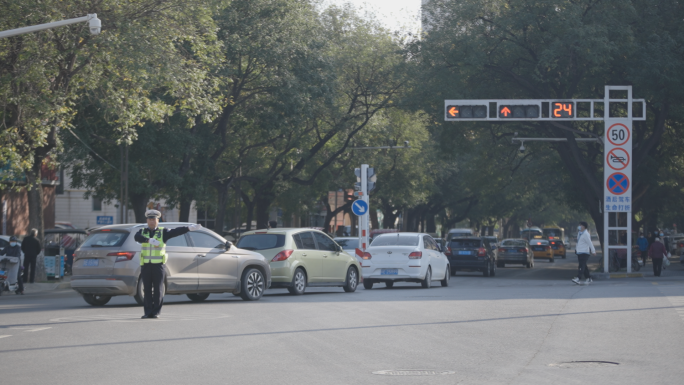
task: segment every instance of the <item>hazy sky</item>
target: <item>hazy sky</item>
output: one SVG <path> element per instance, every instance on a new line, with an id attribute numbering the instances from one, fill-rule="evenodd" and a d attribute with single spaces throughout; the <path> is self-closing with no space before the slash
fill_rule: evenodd
<path id="1" fill-rule="evenodd" d="M 326 3 L 337 4 L 351 3 L 358 8 L 372 11 L 389 28 L 393 31 L 397 30 L 410 31 L 417 31 L 420 26 L 420 12 L 421 0 L 325 0 Z"/>

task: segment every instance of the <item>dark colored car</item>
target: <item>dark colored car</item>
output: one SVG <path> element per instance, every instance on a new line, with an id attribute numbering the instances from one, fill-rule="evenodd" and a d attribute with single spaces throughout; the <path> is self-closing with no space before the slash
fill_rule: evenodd
<path id="1" fill-rule="evenodd" d="M 523 239 L 506 239 L 500 242 L 498 249 L 498 255 L 497 253 L 498 260 L 497 267 L 505 267 L 506 264 L 521 264 L 528 268 L 534 267 L 534 255 L 527 240 Z"/>
<path id="2" fill-rule="evenodd" d="M 452 238 L 447 245 L 446 254 L 450 264 L 452 275 L 455 275 L 456 271 L 460 270 L 467 271 L 481 271 L 485 277 L 493 276 L 496 274 L 497 260 L 497 250 L 492 248 L 489 240 L 483 237 L 464 237 L 462 238 Z"/>

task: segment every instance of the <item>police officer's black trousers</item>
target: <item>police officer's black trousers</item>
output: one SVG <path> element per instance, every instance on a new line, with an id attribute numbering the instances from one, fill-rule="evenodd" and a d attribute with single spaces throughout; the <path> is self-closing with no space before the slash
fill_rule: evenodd
<path id="1" fill-rule="evenodd" d="M 165 275 L 164 265 L 160 263 L 156 264 L 150 263 L 144 263 L 141 269 L 141 273 L 144 289 L 144 311 L 146 316 L 159 315 L 163 304 L 163 299 L 162 295 Z"/>

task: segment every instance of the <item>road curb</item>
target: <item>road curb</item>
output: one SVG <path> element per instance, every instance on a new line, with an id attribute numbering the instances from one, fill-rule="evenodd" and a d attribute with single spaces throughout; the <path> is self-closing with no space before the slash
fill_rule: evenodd
<path id="1" fill-rule="evenodd" d="M 643 278 L 643 273 L 592 273 L 591 275 L 592 279 L 602 280 L 606 279 L 629 278 Z"/>

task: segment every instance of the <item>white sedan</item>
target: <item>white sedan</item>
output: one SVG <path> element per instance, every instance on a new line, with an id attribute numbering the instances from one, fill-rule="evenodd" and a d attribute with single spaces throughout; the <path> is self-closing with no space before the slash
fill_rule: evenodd
<path id="1" fill-rule="evenodd" d="M 450 270 L 447 257 L 440 251 L 435 241 L 430 235 L 421 233 L 393 233 L 378 235 L 366 250 L 363 256 L 362 267 L 364 289 L 372 289 L 374 283 L 384 282 L 387 288 L 392 288 L 395 282 L 414 282 L 421 283 L 422 287 L 429 288 L 433 280 L 440 280 L 442 286 L 448 286 L 450 275 Z"/>

